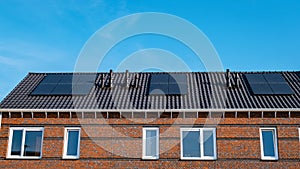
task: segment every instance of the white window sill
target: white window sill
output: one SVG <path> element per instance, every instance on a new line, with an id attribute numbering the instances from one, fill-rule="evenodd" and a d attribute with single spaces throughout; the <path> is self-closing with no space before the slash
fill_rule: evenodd
<path id="1" fill-rule="evenodd" d="M 5 158 L 8 159 L 22 159 L 20 160 L 24 159 L 29 160 L 31 159 L 33 160 L 36 159 L 34 160 L 39 159 L 43 158 L 41 157 L 27 157 L 13 156 L 9 156 Z"/>
<path id="2" fill-rule="evenodd" d="M 203 158 L 195 157 L 181 157 L 181 160 L 217 160 L 217 158 L 213 157 L 201 157 Z"/>
<path id="3" fill-rule="evenodd" d="M 158 157 L 154 156 L 156 157 L 150 156 L 145 156 L 147 157 L 142 157 L 143 160 L 158 160 L 160 158 Z"/>
<path id="4" fill-rule="evenodd" d="M 73 160 L 79 159 L 79 156 L 63 156 L 62 159 L 65 159 L 68 160 L 66 159 Z"/>
<path id="5" fill-rule="evenodd" d="M 279 159 L 276 157 L 262 157 L 261 160 L 274 160 L 274 161 Z"/>

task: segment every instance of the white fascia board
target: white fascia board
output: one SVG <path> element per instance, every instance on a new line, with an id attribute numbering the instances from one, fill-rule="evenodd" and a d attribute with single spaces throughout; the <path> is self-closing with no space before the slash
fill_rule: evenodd
<path id="1" fill-rule="evenodd" d="M 241 112 L 257 112 L 272 111 L 276 112 L 281 111 L 292 112 L 296 111 L 300 111 L 300 108 L 266 108 L 260 109 L 262 108 L 256 109 L 257 108 L 251 109 L 252 108 L 242 109 L 222 109 L 216 108 L 214 109 L 0 109 L 0 112 L 236 112 L 234 111 Z"/>

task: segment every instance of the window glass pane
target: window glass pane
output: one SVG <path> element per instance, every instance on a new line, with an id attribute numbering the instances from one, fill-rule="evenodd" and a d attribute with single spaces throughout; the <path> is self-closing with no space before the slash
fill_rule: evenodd
<path id="1" fill-rule="evenodd" d="M 203 145 L 204 149 L 204 156 L 214 156 L 214 142 L 213 131 L 207 131 L 203 130 L 203 137 L 204 147 Z"/>
<path id="2" fill-rule="evenodd" d="M 198 131 L 183 131 L 182 136 L 183 134 L 183 141 L 182 139 L 183 147 L 183 157 L 200 157 L 200 141 L 199 143 L 200 137 L 200 132 Z"/>
<path id="3" fill-rule="evenodd" d="M 157 154 L 156 150 L 157 142 L 156 143 L 157 136 L 157 132 L 154 130 L 146 130 L 146 156 L 156 156 Z"/>
<path id="4" fill-rule="evenodd" d="M 77 156 L 78 154 L 77 150 L 78 148 L 78 143 L 79 131 L 68 131 L 68 140 L 67 151 L 67 155 Z"/>
<path id="5" fill-rule="evenodd" d="M 14 130 L 13 133 L 12 142 L 11 151 L 11 155 L 21 155 L 21 151 L 22 137 L 23 131 L 21 130 Z"/>
<path id="6" fill-rule="evenodd" d="M 275 156 L 274 143 L 274 135 L 273 131 L 269 130 L 265 130 L 267 131 L 262 131 L 263 146 L 264 156 Z"/>
<path id="7" fill-rule="evenodd" d="M 42 135 L 42 131 L 26 131 L 25 139 L 24 152 L 24 156 L 40 156 L 41 152 L 41 147 Z"/>

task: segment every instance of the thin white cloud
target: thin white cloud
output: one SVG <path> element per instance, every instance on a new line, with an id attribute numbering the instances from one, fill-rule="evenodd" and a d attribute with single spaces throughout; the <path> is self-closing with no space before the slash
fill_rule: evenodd
<path id="1" fill-rule="evenodd" d="M 16 66 L 20 65 L 23 61 L 24 63 L 24 60 L 16 59 L 11 58 L 3 56 L 0 56 L 0 65 Z"/>
<path id="2" fill-rule="evenodd" d="M 0 55 L 5 55 L 2 53 L 5 53 L 6 58 L 2 58 L 2 62 L 5 62 L 13 64 L 11 61 L 13 60 L 7 57 L 7 56 L 11 56 L 15 58 L 20 58 L 16 60 L 18 60 L 22 61 L 31 60 L 40 60 L 50 62 L 59 58 L 67 55 L 67 52 L 65 51 L 60 50 L 53 47 L 41 44 L 37 44 L 26 42 L 24 42 L 20 40 L 7 40 L 5 44 L 0 42 L 1 45 L 0 50 Z"/>

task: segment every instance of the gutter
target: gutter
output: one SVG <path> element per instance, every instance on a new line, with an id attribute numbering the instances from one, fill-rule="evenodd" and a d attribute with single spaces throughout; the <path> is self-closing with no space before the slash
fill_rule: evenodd
<path id="1" fill-rule="evenodd" d="M 0 109 L 0 120 L 2 116 L 2 112 L 264 112 L 277 111 L 296 112 L 294 111 L 300 112 L 300 108 L 256 108 L 250 109 L 252 108 L 242 109 L 229 109 L 215 108 L 211 109 Z"/>

